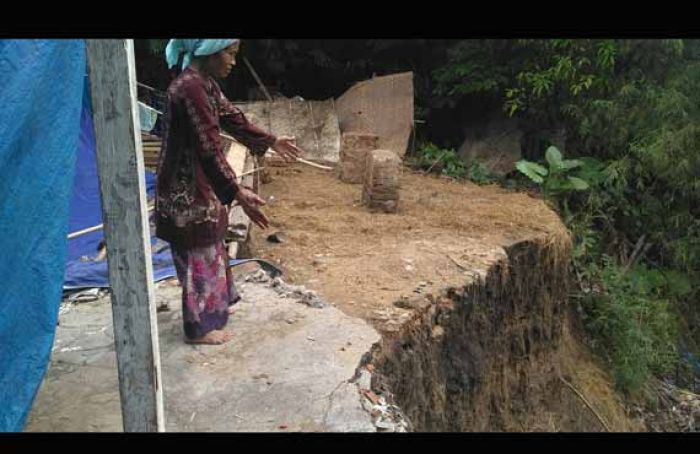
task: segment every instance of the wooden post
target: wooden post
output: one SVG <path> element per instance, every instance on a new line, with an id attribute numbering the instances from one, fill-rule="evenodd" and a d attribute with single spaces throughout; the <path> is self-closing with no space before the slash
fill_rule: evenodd
<path id="1" fill-rule="evenodd" d="M 256 81 L 264 93 L 266 97 L 269 102 L 273 102 L 273 99 L 256 72 L 246 57 L 243 57 L 243 60 L 246 65 Z"/>
<path id="2" fill-rule="evenodd" d="M 125 432 L 164 431 L 162 388 L 159 348 L 144 170 L 137 101 L 133 40 L 87 40 L 88 67 L 91 87 L 98 170 L 111 291 L 115 344 L 117 359 L 123 423 Z"/>

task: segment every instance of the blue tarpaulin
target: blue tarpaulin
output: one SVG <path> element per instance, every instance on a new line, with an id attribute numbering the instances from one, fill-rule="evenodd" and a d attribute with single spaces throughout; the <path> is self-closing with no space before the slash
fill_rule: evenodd
<path id="1" fill-rule="evenodd" d="M 81 118 L 79 144 L 70 207 L 69 232 L 76 232 L 102 223 L 101 200 L 97 170 L 95 141 L 89 92 L 86 85 Z M 103 229 L 74 237 L 69 242 L 65 267 L 64 290 L 101 287 L 109 287 L 107 261 L 104 257 L 98 261 L 98 248 L 103 240 Z M 153 256 L 154 277 L 156 281 L 176 275 L 168 245 L 152 236 L 151 241 Z M 146 170 L 146 185 L 149 199 L 153 198 L 155 187 L 155 174 Z M 151 228 L 151 234 L 155 229 Z"/>
<path id="2" fill-rule="evenodd" d="M 61 296 L 66 254 L 69 202 L 73 179 L 81 112 L 81 104 L 86 72 L 85 43 L 81 40 L 0 40 L 0 72 L 3 78 L 0 84 L 0 218 L 0 274 L 3 280 L 0 295 L 0 431 L 21 431 L 46 369 L 54 337 Z"/>

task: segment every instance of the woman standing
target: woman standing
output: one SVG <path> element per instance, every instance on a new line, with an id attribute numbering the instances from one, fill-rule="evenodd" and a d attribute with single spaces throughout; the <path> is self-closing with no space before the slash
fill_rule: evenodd
<path id="1" fill-rule="evenodd" d="M 222 330 L 228 321 L 229 310 L 239 299 L 228 265 L 229 259 L 224 240 L 228 225 L 228 207 L 235 200 L 254 223 L 264 229 L 270 223 L 259 207 L 266 203 L 249 189 L 238 184 L 236 176 L 226 161 L 220 135 L 222 129 L 244 145 L 254 154 L 263 155 L 270 147 L 286 160 L 293 160 L 303 153 L 290 137 L 275 137 L 254 126 L 223 94 L 215 79 L 227 77 L 235 63 L 239 39 L 172 39 L 165 50 L 169 68 L 180 64 L 184 71 L 168 87 L 168 103 L 161 155 L 157 173 L 156 208 L 156 236 L 170 243 L 178 278 L 183 290 L 183 317 L 185 338 L 188 343 L 220 344 L 230 340 L 231 334 Z"/>

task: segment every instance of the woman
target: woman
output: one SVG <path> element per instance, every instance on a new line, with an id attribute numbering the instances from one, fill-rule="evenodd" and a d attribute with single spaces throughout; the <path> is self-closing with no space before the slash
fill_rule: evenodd
<path id="1" fill-rule="evenodd" d="M 156 235 L 170 244 L 178 278 L 183 290 L 183 316 L 185 339 L 187 343 L 220 344 L 230 340 L 231 334 L 223 330 L 229 317 L 229 308 L 239 300 L 228 265 L 229 259 L 224 240 L 228 225 L 228 207 L 235 200 L 254 223 L 264 229 L 270 223 L 259 207 L 266 203 L 249 189 L 238 184 L 236 176 L 226 161 L 220 135 L 222 129 L 250 149 L 253 154 L 263 155 L 269 147 L 289 161 L 303 153 L 290 137 L 275 137 L 252 125 L 240 110 L 227 100 L 214 78 L 226 78 L 232 70 L 239 47 L 239 40 L 172 39 L 165 50 L 169 68 L 181 63 L 183 71 L 168 87 L 168 106 L 165 122 L 162 151 L 157 174 L 156 209 Z"/>

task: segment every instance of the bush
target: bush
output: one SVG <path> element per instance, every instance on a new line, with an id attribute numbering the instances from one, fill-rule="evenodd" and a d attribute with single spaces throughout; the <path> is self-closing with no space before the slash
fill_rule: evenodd
<path id="1" fill-rule="evenodd" d="M 673 299 L 687 295 L 690 290 L 690 284 L 682 274 L 667 270 L 652 269 L 642 265 L 629 270 L 615 264 L 611 258 L 605 257 L 603 266 L 592 273 L 598 277 L 602 288 L 591 292 L 583 300 L 584 322 L 594 348 L 610 362 L 617 388 L 626 393 L 635 393 L 654 375 L 661 375 L 673 370 L 679 359 L 677 344 L 679 333 L 677 314 L 673 307 Z"/>
<path id="2" fill-rule="evenodd" d="M 453 178 L 465 178 L 477 184 L 485 184 L 495 182 L 497 179 L 485 166 L 477 161 L 474 161 L 469 165 L 458 155 L 454 149 L 443 149 L 432 143 L 428 143 L 419 149 L 418 153 L 416 166 L 422 170 L 440 173 Z"/>

